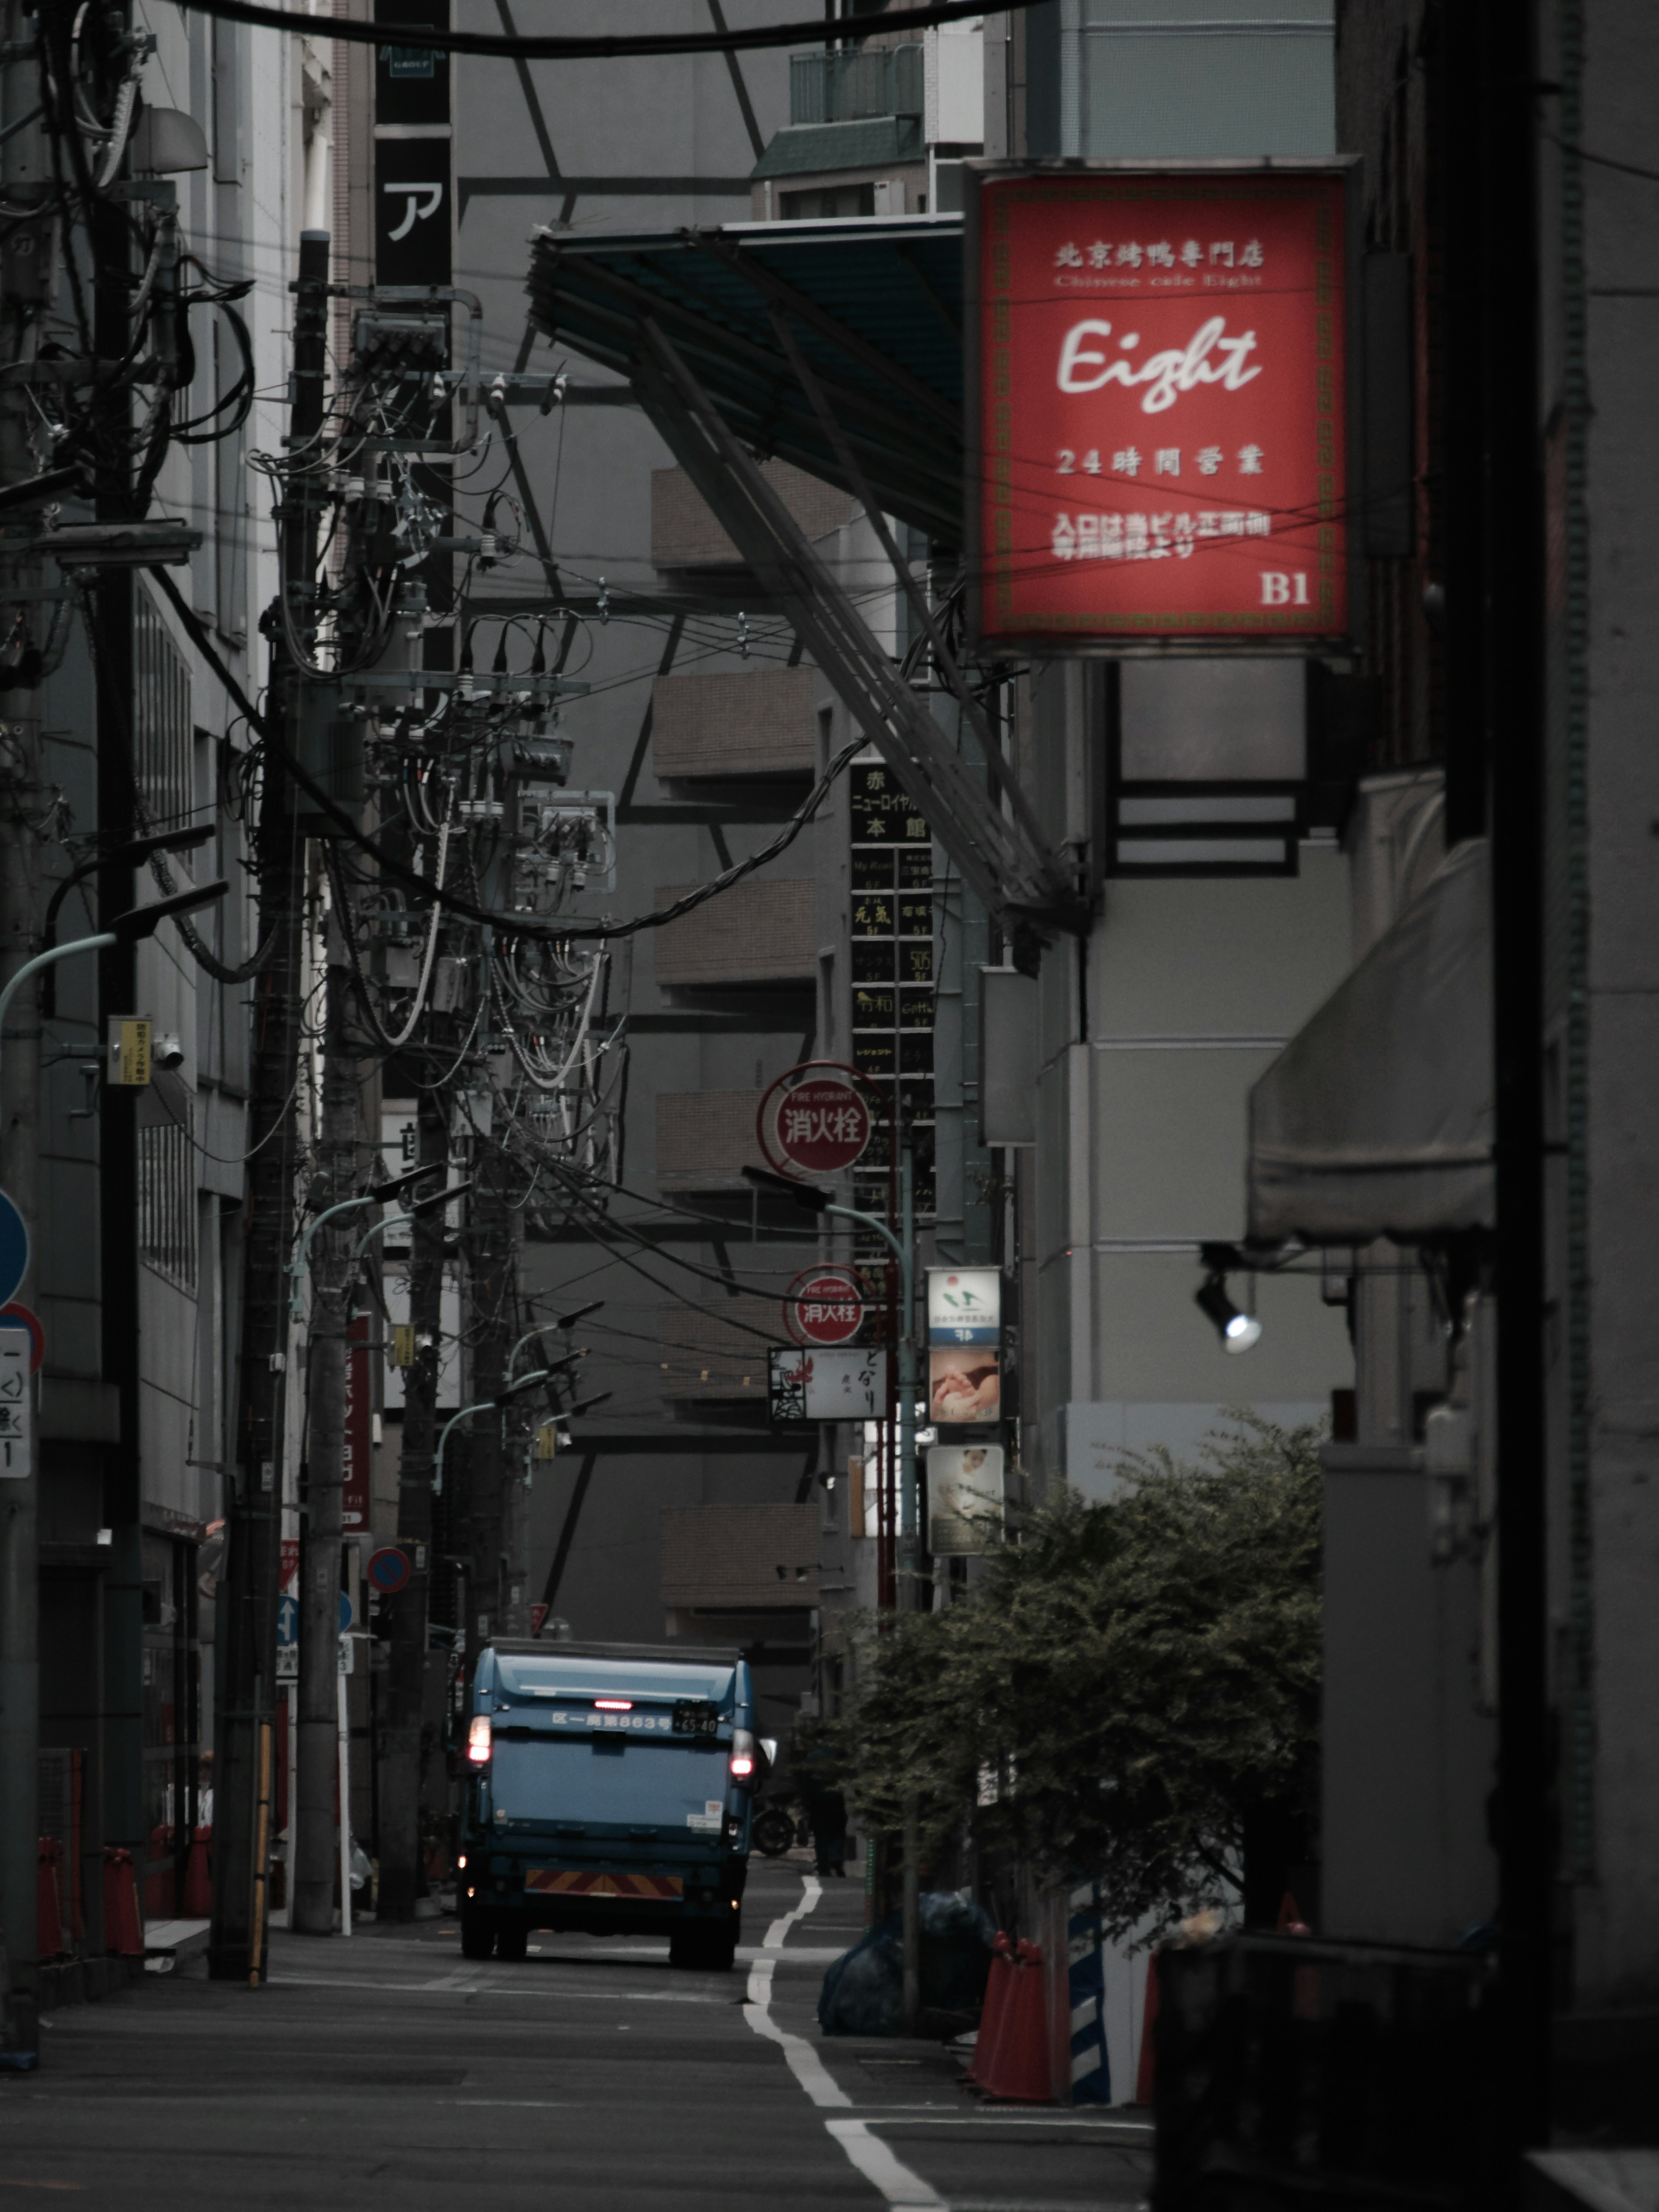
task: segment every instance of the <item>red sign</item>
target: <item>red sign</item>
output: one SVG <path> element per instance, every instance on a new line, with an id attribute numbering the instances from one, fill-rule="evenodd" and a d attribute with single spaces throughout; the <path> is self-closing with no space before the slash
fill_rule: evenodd
<path id="1" fill-rule="evenodd" d="M 0 1326 L 13 1326 L 25 1328 L 31 1337 L 30 1375 L 38 1372 L 44 1358 L 45 1336 L 43 1325 L 33 1310 L 14 1300 L 0 1308 Z"/>
<path id="2" fill-rule="evenodd" d="M 372 1461 L 371 1387 L 368 1349 L 370 1323 L 368 1316 L 359 1316 L 350 1322 L 346 1370 L 345 1414 L 343 1456 L 342 1527 L 348 1532 L 368 1529 L 372 1521 Z"/>
<path id="3" fill-rule="evenodd" d="M 297 1595 L 301 1547 L 299 1539 L 282 1538 L 280 1541 L 281 1550 L 279 1594 Z"/>
<path id="4" fill-rule="evenodd" d="M 832 1266 L 810 1268 L 796 1277 L 784 1296 L 784 1320 L 792 1339 L 798 1345 L 837 1346 L 849 1343 L 860 1328 L 865 1315 L 864 1289 L 860 1277 L 851 1268 Z"/>
<path id="5" fill-rule="evenodd" d="M 872 1131 L 872 1115 L 853 1071 L 842 1072 L 829 1063 L 823 1073 L 816 1073 L 811 1062 L 779 1077 L 763 1095 L 757 1115 L 757 1134 L 763 1154 L 776 1170 L 804 1178 L 834 1175 L 850 1168 L 866 1152 Z"/>
<path id="6" fill-rule="evenodd" d="M 1083 167 L 980 176 L 976 198 L 978 485 L 970 520 L 978 639 L 986 645 L 1081 646 L 1100 641 L 1328 639 L 1347 629 L 1345 441 L 1345 173 L 1326 170 L 1175 173 Z"/>
<path id="7" fill-rule="evenodd" d="M 366 1575 L 374 1589 L 384 1595 L 394 1595 L 407 1586 L 410 1572 L 408 1556 L 402 1548 L 393 1546 L 380 1547 L 374 1552 L 367 1563 Z"/>

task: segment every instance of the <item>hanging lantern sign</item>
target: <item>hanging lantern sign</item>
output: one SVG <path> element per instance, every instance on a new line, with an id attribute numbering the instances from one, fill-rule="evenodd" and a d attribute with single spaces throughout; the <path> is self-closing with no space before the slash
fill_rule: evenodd
<path id="1" fill-rule="evenodd" d="M 831 1346 L 849 1344 L 860 1329 L 866 1310 L 862 1280 L 852 1268 L 841 1266 L 817 1266 L 801 1272 L 791 1284 L 783 1298 L 785 1328 L 796 1345 Z"/>
<path id="2" fill-rule="evenodd" d="M 781 1075 L 763 1095 L 757 1119 L 757 1137 L 763 1155 L 773 1170 L 803 1181 L 837 1175 L 851 1168 L 866 1151 L 874 1122 L 856 1070 L 835 1062 L 806 1062 Z"/>

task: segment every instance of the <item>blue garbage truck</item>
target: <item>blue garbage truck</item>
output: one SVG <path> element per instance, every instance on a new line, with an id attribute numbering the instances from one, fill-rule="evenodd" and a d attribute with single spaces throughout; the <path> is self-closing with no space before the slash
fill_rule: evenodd
<path id="1" fill-rule="evenodd" d="M 480 1647 L 465 1704 L 460 1757 L 465 1781 L 458 1849 L 458 1899 L 464 1956 L 522 1960 L 533 1929 L 667 1935 L 673 1966 L 730 1970 L 738 1940 L 755 1790 L 770 1759 L 753 1732 L 749 1667 L 737 1650 L 700 1647 L 495 1639 Z"/>

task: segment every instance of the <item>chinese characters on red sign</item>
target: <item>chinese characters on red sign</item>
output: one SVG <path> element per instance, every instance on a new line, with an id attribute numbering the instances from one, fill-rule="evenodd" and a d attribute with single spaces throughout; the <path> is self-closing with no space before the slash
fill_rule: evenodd
<path id="1" fill-rule="evenodd" d="M 872 1130 L 871 1111 L 851 1080 L 837 1073 L 816 1076 L 810 1062 L 777 1079 L 764 1094 L 757 1116 L 757 1136 L 763 1153 L 775 1170 L 804 1177 L 838 1174 L 851 1167 L 866 1150 Z"/>
<path id="2" fill-rule="evenodd" d="M 1334 173 L 1054 173 L 984 176 L 978 194 L 977 629 L 988 645 L 1339 636 L 1347 624 L 1345 451 L 1345 179 Z"/>
<path id="3" fill-rule="evenodd" d="M 784 1320 L 788 1334 L 798 1345 L 834 1346 L 849 1343 L 859 1333 L 866 1314 L 862 1282 L 854 1271 L 843 1267 L 813 1267 L 795 1277 L 784 1297 Z"/>

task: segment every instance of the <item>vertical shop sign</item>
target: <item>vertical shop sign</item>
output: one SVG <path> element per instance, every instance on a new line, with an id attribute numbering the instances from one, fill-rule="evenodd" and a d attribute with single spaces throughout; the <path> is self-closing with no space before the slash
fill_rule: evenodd
<path id="1" fill-rule="evenodd" d="M 1315 644 L 1348 630 L 1346 310 L 1348 169 L 1305 165 L 1183 172 L 1084 165 L 975 173 L 969 199 L 969 266 L 973 289 L 969 524 L 973 626 L 981 648 L 1193 644 Z"/>
<path id="2" fill-rule="evenodd" d="M 371 1527 L 373 1449 L 372 1396 L 368 1347 L 370 1322 L 368 1316 L 358 1316 L 350 1322 L 348 1343 L 343 1472 L 342 1526 L 348 1532 L 363 1531 Z"/>

